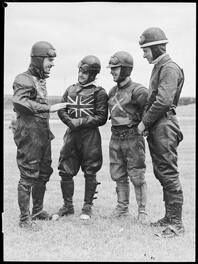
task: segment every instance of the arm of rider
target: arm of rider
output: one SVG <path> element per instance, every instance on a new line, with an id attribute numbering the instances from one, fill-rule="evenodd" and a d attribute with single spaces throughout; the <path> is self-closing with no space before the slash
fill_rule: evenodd
<path id="1" fill-rule="evenodd" d="M 64 103 L 58 103 L 50 106 L 50 113 L 52 113 L 64 108 L 66 108 L 67 103 L 66 102 Z"/>

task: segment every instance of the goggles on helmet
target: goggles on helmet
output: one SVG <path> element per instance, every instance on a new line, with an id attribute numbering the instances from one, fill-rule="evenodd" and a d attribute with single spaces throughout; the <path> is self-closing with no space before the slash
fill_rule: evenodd
<path id="1" fill-rule="evenodd" d="M 120 66 L 120 64 L 118 58 L 114 56 L 113 55 L 110 59 L 109 64 L 107 67 L 109 68 L 112 67 L 116 67 Z"/>
<path id="2" fill-rule="evenodd" d="M 46 53 L 46 51 L 37 52 L 36 54 L 31 54 L 31 57 L 56 57 L 56 53 L 54 49 L 49 49 Z"/>
<path id="3" fill-rule="evenodd" d="M 90 70 L 90 68 L 88 64 L 83 64 L 81 61 L 78 66 L 78 68 L 82 70 L 84 72 L 89 72 Z"/>
<path id="4" fill-rule="evenodd" d="M 56 53 L 55 50 L 51 49 L 49 49 L 47 53 L 48 56 L 51 57 L 56 57 Z"/>

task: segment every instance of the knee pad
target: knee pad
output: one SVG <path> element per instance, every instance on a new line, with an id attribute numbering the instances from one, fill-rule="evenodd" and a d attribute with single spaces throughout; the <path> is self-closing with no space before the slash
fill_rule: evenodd
<path id="1" fill-rule="evenodd" d="M 124 182 L 120 182 L 118 181 L 116 182 L 116 186 L 120 189 L 129 189 L 130 185 L 129 187 L 129 181 L 128 180 Z"/>
<path id="2" fill-rule="evenodd" d="M 134 186 L 141 187 L 145 182 L 145 175 L 146 174 L 142 173 L 138 175 L 130 176 L 130 179 Z"/>
<path id="3" fill-rule="evenodd" d="M 28 186 L 32 187 L 35 181 L 35 179 L 31 178 L 20 178 L 18 185 L 19 183 L 19 185 Z"/>

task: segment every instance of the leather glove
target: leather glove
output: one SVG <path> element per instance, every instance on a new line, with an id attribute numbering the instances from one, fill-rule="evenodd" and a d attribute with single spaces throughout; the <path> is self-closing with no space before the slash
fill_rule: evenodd
<path id="1" fill-rule="evenodd" d="M 81 127 L 82 123 L 82 118 L 77 118 L 79 119 L 71 119 L 68 125 L 69 127 L 72 131 L 75 130 L 79 129 Z"/>

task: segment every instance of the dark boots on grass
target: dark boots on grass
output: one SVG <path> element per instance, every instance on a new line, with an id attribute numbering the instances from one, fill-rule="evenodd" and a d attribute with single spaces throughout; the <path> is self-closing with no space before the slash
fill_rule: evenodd
<path id="1" fill-rule="evenodd" d="M 73 196 L 74 194 L 74 180 L 72 179 L 68 179 L 63 181 L 61 181 L 61 187 L 64 203 L 62 208 L 60 208 L 59 212 L 53 216 L 52 215 L 52 219 L 57 220 L 58 218 L 54 216 L 58 215 L 59 217 L 66 216 L 73 214 L 74 214 Z M 97 185 L 101 183 L 97 182 L 95 177 L 88 177 L 86 178 L 85 179 L 85 190 L 84 203 L 81 214 L 80 219 L 85 220 L 90 219 L 91 213 L 92 211 L 93 199 L 97 199 L 94 196 Z"/>
<path id="2" fill-rule="evenodd" d="M 130 187 L 129 182 L 119 183 L 121 182 L 116 182 L 117 188 L 116 186 L 117 200 L 117 205 L 113 212 L 112 211 L 111 217 L 117 218 L 123 216 L 127 216 L 129 213 L 129 208 L 128 210 L 129 205 L 130 189 Z M 148 218 L 146 210 L 147 194 L 146 183 L 144 186 L 144 184 L 140 186 L 134 186 L 136 196 L 136 200 L 138 205 L 138 222 L 142 224 L 147 224 L 148 222 Z"/>
<path id="3" fill-rule="evenodd" d="M 98 198 L 93 195 L 97 193 L 96 191 L 97 185 L 101 184 L 97 181 L 95 175 L 93 178 L 93 176 L 91 177 L 85 177 L 85 187 L 84 204 L 82 210 L 82 212 L 80 218 L 82 220 L 86 220 L 90 219 L 92 211 L 93 200 Z"/>
<path id="4" fill-rule="evenodd" d="M 70 179 L 66 181 L 61 180 L 61 185 L 62 195 L 64 202 L 63 207 L 59 210 L 58 214 L 60 217 L 69 215 L 74 214 L 73 198 L 74 190 L 74 180 L 72 179 Z"/>
<path id="5" fill-rule="evenodd" d="M 151 223 L 151 226 L 158 227 L 165 227 L 165 229 L 160 233 L 162 234 L 155 234 L 163 237 L 168 238 L 170 237 L 181 236 L 185 234 L 185 230 L 182 221 L 182 215 L 183 197 L 183 193 L 181 190 L 177 192 L 170 192 L 164 191 L 165 211 L 165 216 L 157 221 L 158 222 Z"/>
<path id="6" fill-rule="evenodd" d="M 129 184 L 128 182 L 124 183 L 120 183 L 118 182 L 116 183 L 117 185 L 116 189 L 117 197 L 117 205 L 113 212 L 112 211 L 111 217 L 118 218 L 116 217 L 124 216 L 128 215 L 128 211 L 129 199 L 130 191 Z"/>
<path id="7" fill-rule="evenodd" d="M 18 188 L 18 203 L 20 210 L 20 215 L 19 226 L 23 228 L 27 227 L 31 227 L 31 220 L 29 208 L 30 204 L 30 199 L 31 185 L 26 185 L 19 181 Z"/>
<path id="8" fill-rule="evenodd" d="M 164 231 L 163 229 L 161 236 L 164 237 L 170 237 L 181 236 L 185 234 L 185 230 L 182 221 L 182 204 L 180 203 L 172 203 L 174 204 L 170 204 L 170 210 L 171 216 L 170 223 Z"/>
<path id="9" fill-rule="evenodd" d="M 21 179 L 18 184 L 18 203 L 20 210 L 20 215 L 19 226 L 22 228 L 30 229 L 31 230 L 36 231 L 40 228 L 35 223 L 35 222 L 31 220 L 41 219 L 44 220 L 48 219 L 49 215 L 48 216 L 47 212 L 43 211 L 43 202 L 45 190 L 45 183 L 35 183 L 35 184 L 30 181 L 27 181 L 23 179 Z M 33 215 L 31 217 L 30 212 L 30 200 L 31 188 L 32 190 L 33 205 L 33 209 L 32 211 Z"/>
<path id="10" fill-rule="evenodd" d="M 32 220 L 49 220 L 49 214 L 45 211 L 43 209 L 43 205 L 44 197 L 46 189 L 46 183 L 44 182 L 36 182 L 33 184 L 32 191 L 32 199 L 33 203 L 32 216 Z"/>

